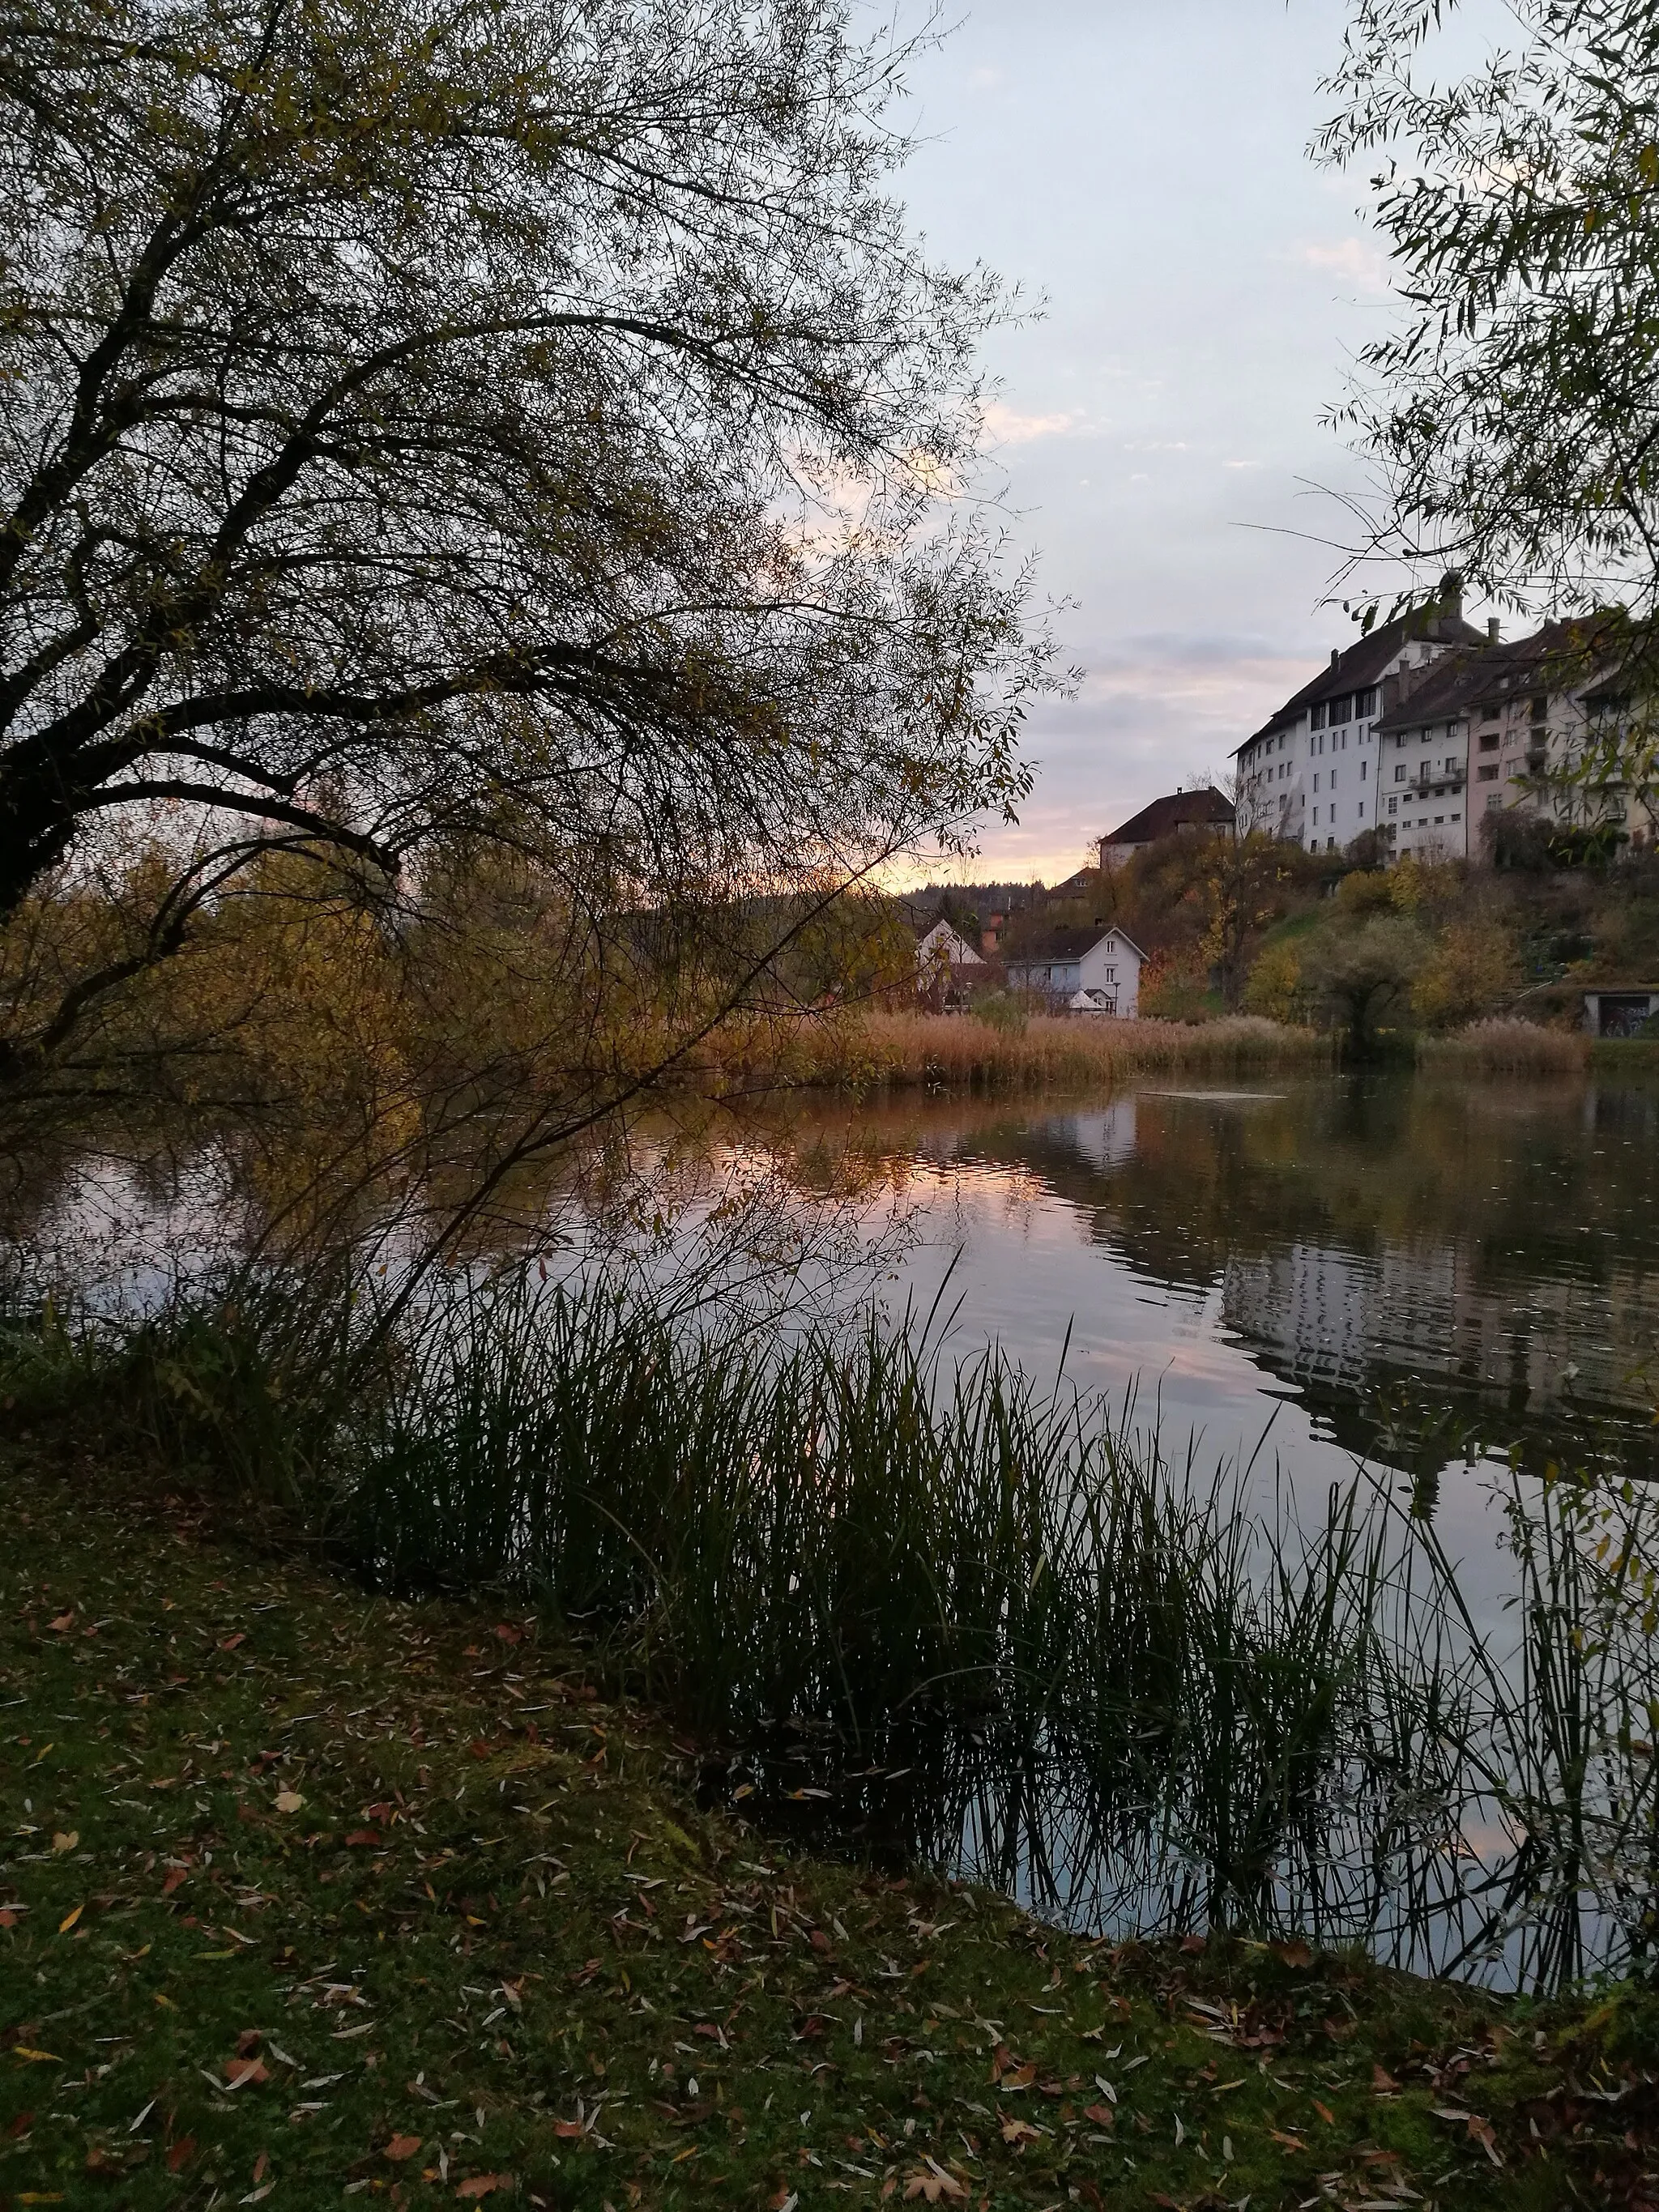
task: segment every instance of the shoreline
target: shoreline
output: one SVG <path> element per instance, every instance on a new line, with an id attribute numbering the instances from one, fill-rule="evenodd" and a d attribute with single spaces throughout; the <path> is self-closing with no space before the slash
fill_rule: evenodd
<path id="1" fill-rule="evenodd" d="M 491 2200 L 553 2207 L 921 2202 L 986 2208 L 1366 2201 L 1391 2184 L 1445 2206 L 1645 2203 L 1659 2164 L 1651 2081 L 1655 2000 L 1630 1992 L 1540 2005 L 1407 1977 L 1296 1942 L 1094 1943 L 1035 1923 L 1005 1899 L 920 1872 L 898 1879 L 793 1847 L 695 1802 L 702 1748 L 664 1716 L 601 1695 L 583 1653 L 519 1604 L 394 1603 L 331 1574 L 276 1516 L 180 1495 L 156 1466 L 94 1463 L 51 1428 L 9 1451 L 0 1695 L 9 1710 L 0 1784 L 14 1843 L 0 1894 L 4 1983 L 0 2197 L 74 2204 L 108 2192 L 132 2208 L 264 2201 L 309 2208 L 359 2191 L 398 2205 Z"/>

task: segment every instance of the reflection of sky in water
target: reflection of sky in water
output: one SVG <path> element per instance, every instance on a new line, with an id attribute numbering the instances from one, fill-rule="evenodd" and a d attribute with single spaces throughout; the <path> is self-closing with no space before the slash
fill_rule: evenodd
<path id="1" fill-rule="evenodd" d="M 1596 1116 L 1541 1095 L 1530 1124 L 1522 1085 L 1494 1132 L 1471 1117 L 1468 1099 L 1444 1102 L 1439 1188 L 1410 1135 L 1389 1127 L 1321 1158 L 1337 1085 L 1285 1091 L 1239 1087 L 1145 1091 L 1089 1112 L 1015 1111 L 993 1127 L 952 1126 L 949 1108 L 921 1133 L 908 1170 L 921 1241 L 894 1282 L 892 1302 L 951 1310 L 954 1346 L 965 1352 L 992 1338 L 1039 1377 L 1066 1375 L 1160 1428 L 1167 1456 L 1183 1459 L 1191 1440 L 1201 1470 L 1256 1459 L 1256 1482 L 1285 1478 L 1305 1516 L 1321 1513 L 1329 1484 L 1351 1480 L 1358 1459 L 1406 1492 L 1410 1480 L 1388 1460 L 1370 1409 L 1378 1389 L 1394 1384 L 1415 1407 L 1461 1400 L 1492 1445 L 1525 1440 L 1571 1389 L 1580 1360 L 1600 1371 L 1613 1400 L 1627 1401 L 1632 1353 L 1652 1320 L 1645 1269 L 1623 1249 L 1613 1283 L 1595 1273 L 1581 1219 L 1546 1223 L 1557 1248 L 1541 1254 L 1509 1248 L 1481 1212 L 1529 1181 L 1523 1204 L 1557 1187 L 1563 1207 L 1583 1206 L 1582 1178 L 1596 1183 L 1617 1142 L 1597 1142 Z M 1454 1439 L 1426 1457 L 1439 1476 L 1436 1524 L 1451 1553 L 1468 1558 L 1488 1601 L 1500 1577 L 1480 1444 L 1461 1450 Z M 1179 1172 L 1183 1151 L 1229 1163 L 1204 1231 L 1188 1236 L 1182 1212 L 1202 1210 L 1207 1194 Z M 1518 1340 L 1533 1378 L 1520 1413 L 1504 1389 Z M 1146 1156 L 1161 1152 L 1176 1168 L 1153 1181 Z M 1227 1196 L 1237 1192 L 1238 1240 L 1229 1231 Z"/>

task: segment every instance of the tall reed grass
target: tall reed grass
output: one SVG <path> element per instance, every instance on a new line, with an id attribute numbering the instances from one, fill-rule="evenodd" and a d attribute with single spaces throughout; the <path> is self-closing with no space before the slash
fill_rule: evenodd
<path id="1" fill-rule="evenodd" d="M 184 1300 L 127 1330 L 33 1310 L 0 1329 L 0 1389 L 32 1413 L 100 1407 L 167 1456 L 287 1497 L 357 1572 L 389 1590 L 508 1590 L 547 1609 L 623 1680 L 722 1742 L 775 1814 L 798 1812 L 808 1778 L 851 1826 L 885 1825 L 905 1850 L 971 1867 L 1056 1913 L 1121 1930 L 1229 1924 L 1364 1942 L 1401 1964 L 1551 1988 L 1598 1969 L 1647 1970 L 1659 1892 L 1657 1511 L 1646 1491 L 1564 1478 L 1506 1489 L 1512 1606 L 1497 1628 L 1478 1618 L 1435 1531 L 1360 1472 L 1305 1525 L 1275 1488 L 1258 1497 L 1244 1469 L 1211 1474 L 1059 1385 L 1044 1390 L 994 1352 L 957 1364 L 918 1329 L 807 1334 L 784 1346 L 685 1328 L 611 1291 L 447 1279 L 392 1337 L 362 1291 L 301 1300 L 277 1284 Z"/>
<path id="2" fill-rule="evenodd" d="M 845 1087 L 1000 1091 L 1100 1087 L 1147 1073 L 1223 1073 L 1270 1067 L 1316 1068 L 1333 1065 L 1335 1048 L 1330 1036 L 1243 1015 L 1203 1024 L 1035 1015 L 1018 1026 L 1003 1026 L 965 1014 L 872 1013 L 854 1021 L 802 1029 L 787 1067 L 791 1079 L 802 1084 Z"/>
<path id="3" fill-rule="evenodd" d="M 1545 1074 L 1581 1073 L 1589 1065 L 1590 1039 L 1586 1036 L 1551 1029 L 1510 1017 L 1485 1019 L 1445 1036 L 1424 1036 L 1418 1041 L 1417 1054 L 1420 1064 L 1431 1068 L 1468 1073 Z"/>

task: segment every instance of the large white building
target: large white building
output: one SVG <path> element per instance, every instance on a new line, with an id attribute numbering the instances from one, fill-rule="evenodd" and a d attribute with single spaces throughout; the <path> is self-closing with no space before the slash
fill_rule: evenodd
<path id="1" fill-rule="evenodd" d="M 1437 608 L 1417 611 L 1369 634 L 1345 651 L 1334 650 L 1328 665 L 1237 750 L 1238 827 L 1258 830 L 1298 842 L 1309 850 L 1337 852 L 1364 831 L 1380 827 L 1377 724 L 1402 676 L 1429 668 L 1448 653 L 1477 647 L 1488 641 L 1461 617 L 1461 596 L 1454 580 L 1449 578 Z M 1457 803 L 1460 826 L 1466 810 Z"/>
<path id="2" fill-rule="evenodd" d="M 1525 638 L 1502 643 L 1495 621 L 1481 634 L 1462 620 L 1455 580 L 1447 579 L 1438 607 L 1405 617 L 1341 653 L 1237 751 L 1239 825 L 1290 839 L 1310 851 L 1338 853 L 1365 831 L 1378 831 L 1384 859 L 1447 860 L 1485 857 L 1479 831 L 1486 817 L 1517 809 L 1556 824 L 1597 827 L 1645 842 L 1658 829 L 1652 806 L 1617 782 L 1589 782 L 1572 773 L 1589 744 L 1620 726 L 1631 704 L 1620 686 L 1618 650 L 1601 650 L 1586 625 L 1553 622 Z"/>
<path id="3" fill-rule="evenodd" d="M 1377 729 L 1382 809 L 1380 819 L 1392 857 L 1482 857 L 1480 827 L 1486 817 L 1510 809 L 1528 812 L 1559 826 L 1596 827 L 1645 842 L 1655 832 L 1651 808 L 1621 784 L 1575 775 L 1588 746 L 1616 730 L 1629 705 L 1620 689 L 1617 652 L 1599 649 L 1595 635 L 1582 625 L 1555 622 L 1520 640 L 1448 656 L 1386 705 Z"/>

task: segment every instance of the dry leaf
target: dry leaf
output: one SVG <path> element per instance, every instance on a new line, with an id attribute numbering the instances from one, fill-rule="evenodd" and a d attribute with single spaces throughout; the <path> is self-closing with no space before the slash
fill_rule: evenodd
<path id="1" fill-rule="evenodd" d="M 71 1609 L 52 1620 L 48 1625 L 50 1630 L 56 1632 L 66 1632 L 73 1624 L 75 1614 Z"/>
<path id="2" fill-rule="evenodd" d="M 302 1796 L 295 1791 L 285 1790 L 278 1793 L 275 1800 L 276 1810 L 285 1814 L 291 1814 L 301 1810 L 305 1802 Z"/>
<path id="3" fill-rule="evenodd" d="M 1313 1963 L 1313 1954 L 1310 1946 L 1299 1940 L 1273 1943 L 1270 1947 L 1273 1953 L 1282 1963 L 1293 1968 L 1303 1969 L 1309 1967 Z"/>
<path id="4" fill-rule="evenodd" d="M 247 2086 L 258 2086 L 270 2080 L 269 2070 L 258 2058 L 235 2058 L 227 2063 L 224 2070 L 228 2083 L 232 2091 Z"/>
<path id="5" fill-rule="evenodd" d="M 55 1853 L 60 1855 L 72 1851 L 77 1847 L 80 1839 L 77 1831 L 54 1833 L 52 1839 L 52 1849 Z"/>
<path id="6" fill-rule="evenodd" d="M 410 2135 L 398 2134 L 393 2136 L 385 2148 L 384 2154 L 388 2160 L 398 2162 L 405 2161 L 417 2154 L 422 2147 L 422 2138 Z"/>
<path id="7" fill-rule="evenodd" d="M 964 2199 L 968 2193 L 963 2185 L 930 2158 L 926 2167 L 915 2169 L 907 2179 L 904 2194 L 906 2202 L 920 2198 L 928 2204 Z"/>
<path id="8" fill-rule="evenodd" d="M 586 2131 L 582 2122 L 572 2120 L 559 2120 L 555 2123 L 554 2130 L 556 2136 L 567 2140 L 580 2140 Z"/>
<path id="9" fill-rule="evenodd" d="M 1083 2118 L 1097 2125 L 1109 2129 L 1115 2126 L 1115 2112 L 1110 2106 L 1097 2102 L 1085 2107 Z"/>
<path id="10" fill-rule="evenodd" d="M 71 1929 L 81 1917 L 84 1909 L 84 1904 L 77 1905 L 70 1911 L 59 1923 L 58 1931 L 60 1935 L 67 1932 Z"/>
<path id="11" fill-rule="evenodd" d="M 513 2185 L 511 2177 L 502 2174 L 487 2174 L 473 2177 L 459 2185 L 456 2191 L 457 2197 L 462 2199 L 477 2200 L 497 2191 L 510 2190 Z"/>
<path id="12" fill-rule="evenodd" d="M 167 2155 L 167 2163 L 169 2172 L 176 2174 L 189 2162 L 196 2150 L 196 2139 L 191 2136 L 186 2135 L 171 2146 Z"/>
<path id="13" fill-rule="evenodd" d="M 1000 2129 L 1001 2137 L 1006 2145 L 1016 2146 L 1041 2140 L 1042 2132 L 1039 2129 L 1018 2118 L 1010 2117 L 1002 2121 Z"/>

